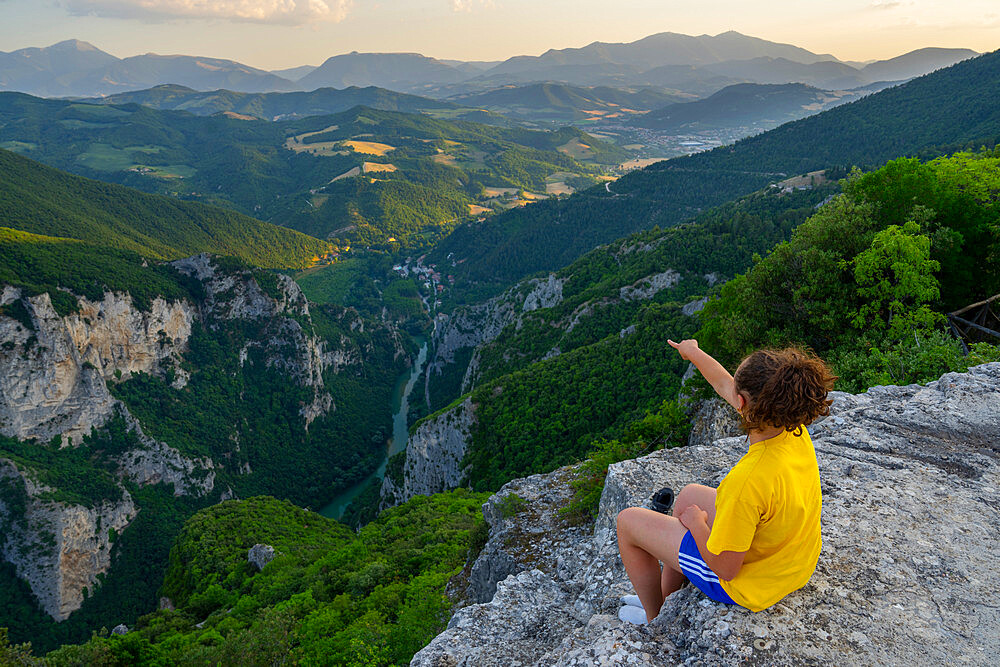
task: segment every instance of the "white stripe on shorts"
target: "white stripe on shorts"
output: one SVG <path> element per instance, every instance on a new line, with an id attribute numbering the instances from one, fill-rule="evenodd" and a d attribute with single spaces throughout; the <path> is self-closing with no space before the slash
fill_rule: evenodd
<path id="1" fill-rule="evenodd" d="M 707 567 L 707 565 L 688 555 L 683 553 L 678 554 L 679 563 L 683 569 L 688 569 L 692 571 L 704 580 L 714 583 L 719 583 L 717 575 Z"/>

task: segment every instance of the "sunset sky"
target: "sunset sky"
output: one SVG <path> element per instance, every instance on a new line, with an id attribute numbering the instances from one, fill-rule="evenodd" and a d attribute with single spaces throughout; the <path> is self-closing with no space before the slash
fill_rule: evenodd
<path id="1" fill-rule="evenodd" d="M 66 39 L 82 39 L 119 57 L 151 52 L 166 54 L 178 53 L 227 58 L 268 70 L 322 62 L 329 56 L 352 51 L 387 52 L 418 52 L 435 57 L 468 60 L 501 60 L 514 55 L 536 55 L 548 49 L 584 46 L 592 41 L 629 42 L 664 30 L 695 35 L 734 31 L 778 42 L 792 43 L 818 53 L 829 53 L 843 60 L 885 59 L 924 46 L 964 47 L 983 52 L 1000 48 L 1000 0 L 769 0 L 761 4 L 744 0 L 311 0 L 0 0 L 0 51 L 47 45 Z"/>

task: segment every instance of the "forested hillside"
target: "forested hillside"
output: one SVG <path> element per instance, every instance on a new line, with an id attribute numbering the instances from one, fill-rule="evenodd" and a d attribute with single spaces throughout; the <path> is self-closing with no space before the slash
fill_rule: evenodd
<path id="1" fill-rule="evenodd" d="M 175 259 L 203 252 L 210 252 L 238 257 L 253 265 L 270 268 L 302 268 L 328 252 L 330 245 L 312 237 L 228 210 L 139 192 L 131 189 L 75 176 L 50 168 L 6 150 L 0 150 L 0 225 L 40 235 L 68 238 L 141 254 L 152 259 Z M 78 268 L 68 264 L 63 270 L 72 271 Z"/>
<path id="2" fill-rule="evenodd" d="M 905 384 L 928 381 L 953 368 L 974 362 L 963 358 L 962 345 L 945 333 L 945 314 L 1000 293 L 1000 209 L 996 206 L 1000 184 L 1000 150 L 977 153 L 962 153 L 924 163 L 914 159 L 899 159 L 872 173 L 852 175 L 846 182 L 843 195 L 826 206 L 742 276 L 724 286 L 719 299 L 706 305 L 698 340 L 731 364 L 759 345 L 805 344 L 830 359 L 841 376 L 840 387 L 854 392 L 875 384 Z"/>
<path id="3" fill-rule="evenodd" d="M 994 102 L 1000 94 L 1000 52 L 993 52 L 952 66 L 860 100 L 705 153 L 664 161 L 628 175 L 609 185 L 591 188 L 564 201 L 552 201 L 504 214 L 479 225 L 460 227 L 434 249 L 433 261 L 455 261 L 454 274 L 468 280 L 508 284 L 540 270 L 552 270 L 569 263 L 594 246 L 641 229 L 670 226 L 695 216 L 699 211 L 791 176 L 831 167 L 873 168 L 899 156 L 932 156 L 956 149 L 992 146 L 1000 139 L 1000 108 Z"/>
<path id="4" fill-rule="evenodd" d="M 145 90 L 120 93 L 86 101 L 93 103 L 120 105 L 135 103 L 158 109 L 186 111 L 205 116 L 228 112 L 270 121 L 287 120 L 311 116 L 339 113 L 360 105 L 382 110 L 416 113 L 435 111 L 454 111 L 460 107 L 452 103 L 401 93 L 373 86 L 361 88 L 352 86 L 344 89 L 322 88 L 308 92 L 273 93 L 243 93 L 227 90 L 201 91 L 181 86 L 165 84 Z"/>
<path id="5" fill-rule="evenodd" d="M 573 129 L 546 132 L 492 126 L 361 107 L 333 115 L 312 116 L 295 121 L 272 122 L 221 115 L 207 117 L 134 105 L 103 105 L 41 99 L 14 93 L 0 93 L 0 146 L 61 169 L 155 193 L 216 204 L 346 245 L 373 244 L 393 249 L 399 246 L 422 245 L 461 222 L 494 209 L 501 210 L 594 184 L 605 165 L 618 163 L 627 156 L 621 149 Z"/>
<path id="6" fill-rule="evenodd" d="M 718 284 L 749 268 L 755 254 L 764 252 L 789 236 L 836 187 L 832 185 L 787 193 L 772 188 L 706 212 L 694 222 L 669 229 L 641 232 L 596 249 L 549 278 L 560 287 L 556 303 L 521 313 L 495 336 L 472 349 L 449 349 L 451 360 L 429 365 L 427 385 L 431 408 L 441 408 L 466 391 L 476 411 L 463 464 L 472 465 L 467 479 L 474 489 L 491 490 L 516 477 L 546 471 L 585 457 L 597 442 L 622 438 L 628 425 L 653 412 L 663 411 L 663 418 L 677 426 L 685 421 L 675 403 L 686 365 L 665 342 L 693 336 L 699 325 L 699 309 Z M 451 315 L 463 327 L 476 327 L 475 311 L 485 327 L 492 314 L 479 307 Z M 514 294 L 528 290 L 522 285 L 511 289 Z"/>
<path id="7" fill-rule="evenodd" d="M 600 443 L 623 438 L 626 426 L 675 396 L 685 367 L 664 341 L 696 336 L 703 347 L 733 368 L 744 354 L 763 346 L 806 345 L 828 358 L 840 376 L 839 387 L 857 392 L 875 384 L 925 382 L 947 372 L 999 357 L 998 347 L 978 345 L 967 358 L 961 343 L 946 333 L 944 313 L 1000 292 L 1000 222 L 994 201 L 1000 188 L 1000 155 L 990 152 L 958 154 L 924 163 L 914 159 L 898 159 L 871 173 L 855 172 L 844 181 L 844 193 L 833 197 L 830 186 L 787 192 L 775 187 L 706 212 L 693 222 L 668 229 L 643 232 L 593 251 L 547 279 L 559 288 L 544 307 L 526 306 L 500 331 L 469 350 L 450 344 L 446 357 L 428 367 L 428 395 L 435 409 L 466 391 L 476 416 L 469 427 L 464 465 L 472 465 L 465 479 L 476 489 L 495 489 L 513 477 L 549 470 L 581 457 Z M 456 310 L 452 316 L 460 329 L 491 326 L 500 302 L 490 311 L 482 306 Z M 522 298 L 534 283 L 524 283 L 497 299 Z M 715 295 L 714 280 L 727 281 L 716 299 Z"/>
<path id="8" fill-rule="evenodd" d="M 480 508 L 487 495 L 460 491 L 415 499 L 406 505 L 387 511 L 357 534 L 338 523 L 287 503 L 264 497 L 225 502 L 199 512 L 185 523 L 173 546 L 163 591 L 176 607 L 142 616 L 127 635 L 109 637 L 103 632 L 82 646 L 66 646 L 45 656 L 47 665 L 127 664 L 272 664 L 281 662 L 327 664 L 404 664 L 445 627 L 456 593 L 445 586 L 484 541 L 484 526 Z M 257 543 L 273 546 L 276 556 L 259 571 L 247 562 L 248 549 Z M 10 656 L 0 635 L 0 658 Z"/>

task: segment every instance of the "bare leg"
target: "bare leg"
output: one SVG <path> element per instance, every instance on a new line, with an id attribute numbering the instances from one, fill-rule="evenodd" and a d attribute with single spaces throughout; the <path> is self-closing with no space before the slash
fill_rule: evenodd
<path id="1" fill-rule="evenodd" d="M 669 565 L 665 564 L 662 568 L 660 583 L 661 592 L 664 599 L 681 588 L 686 581 L 686 577 L 679 569 L 675 569 Z"/>
<path id="2" fill-rule="evenodd" d="M 713 526 L 716 511 L 715 510 L 716 489 L 712 487 L 696 484 L 689 484 L 684 487 L 677 496 L 673 505 L 672 512 L 673 516 L 678 516 L 688 507 L 692 505 L 697 505 L 708 514 L 708 523 L 709 527 Z"/>
<path id="3" fill-rule="evenodd" d="M 686 529 L 678 519 L 644 508 L 632 507 L 624 510 L 617 515 L 618 543 L 623 564 L 650 622 L 658 614 L 665 597 L 665 588 L 670 589 L 668 593 L 678 589 L 685 579 L 680 572 L 677 554 Z M 660 560 L 665 564 L 661 573 Z"/>

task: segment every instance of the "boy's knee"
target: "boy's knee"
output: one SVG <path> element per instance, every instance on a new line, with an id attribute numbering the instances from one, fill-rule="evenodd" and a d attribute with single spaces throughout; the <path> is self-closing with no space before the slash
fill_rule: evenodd
<path id="1" fill-rule="evenodd" d="M 620 511 L 617 515 L 616 520 L 616 526 L 620 529 L 623 527 L 627 527 L 632 520 L 641 508 L 635 507 L 630 507 Z"/>

